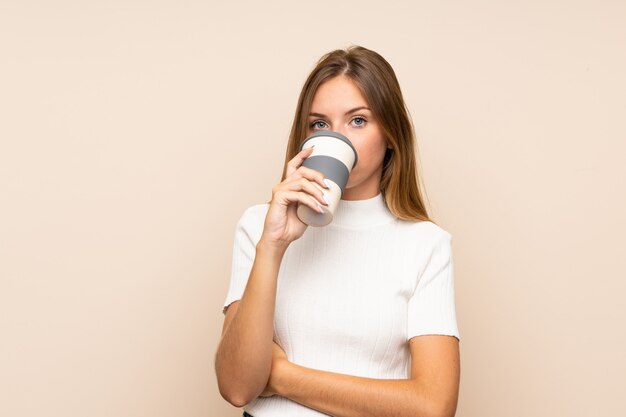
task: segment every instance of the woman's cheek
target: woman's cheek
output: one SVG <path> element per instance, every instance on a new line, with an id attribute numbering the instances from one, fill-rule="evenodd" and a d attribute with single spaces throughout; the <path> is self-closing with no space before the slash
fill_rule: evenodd
<path id="1" fill-rule="evenodd" d="M 350 187 L 355 181 L 358 181 L 359 173 L 360 173 L 359 164 L 357 164 L 357 166 L 351 170 L 350 174 L 349 175 L 346 187 Z"/>
<path id="2" fill-rule="evenodd" d="M 358 179 L 361 174 L 363 170 L 367 165 L 368 160 L 364 160 L 359 157 L 357 164 L 351 171 L 349 175 L 349 183 L 351 179 L 352 180 Z"/>

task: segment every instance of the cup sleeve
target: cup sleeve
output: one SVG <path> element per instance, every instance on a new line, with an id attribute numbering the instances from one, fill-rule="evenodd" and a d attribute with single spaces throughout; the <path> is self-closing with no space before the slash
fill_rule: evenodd
<path id="1" fill-rule="evenodd" d="M 407 332 L 407 339 L 421 335 L 448 335 L 453 336 L 460 340 L 456 317 L 454 278 L 454 269 L 451 244 L 452 236 L 447 232 L 438 239 L 431 252 L 417 285 L 414 293 L 409 300 L 408 305 Z"/>
<path id="2" fill-rule="evenodd" d="M 255 228 L 255 217 L 252 209 L 248 209 L 243 214 L 239 220 L 235 228 L 234 239 L 232 254 L 231 274 L 229 287 L 222 311 L 225 314 L 227 307 L 235 301 L 240 300 L 245 290 L 255 257 L 257 239 L 255 239 Z"/>

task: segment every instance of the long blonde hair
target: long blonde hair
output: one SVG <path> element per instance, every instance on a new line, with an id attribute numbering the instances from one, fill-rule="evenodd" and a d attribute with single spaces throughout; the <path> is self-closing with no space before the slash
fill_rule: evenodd
<path id="1" fill-rule="evenodd" d="M 413 125 L 404 101 L 397 78 L 391 65 L 378 53 L 359 46 L 352 46 L 344 50 L 338 49 L 324 55 L 319 61 L 306 80 L 300 94 L 289 138 L 281 182 L 286 178 L 287 163 L 298 153 L 301 144 L 308 134 L 308 118 L 315 93 L 321 84 L 330 79 L 342 75 L 348 76 L 358 86 L 382 129 L 390 149 L 385 154 L 381 179 L 381 192 L 390 211 L 397 217 L 403 220 L 418 221 L 432 221 L 423 200 L 419 182 L 416 161 L 416 143 Z"/>

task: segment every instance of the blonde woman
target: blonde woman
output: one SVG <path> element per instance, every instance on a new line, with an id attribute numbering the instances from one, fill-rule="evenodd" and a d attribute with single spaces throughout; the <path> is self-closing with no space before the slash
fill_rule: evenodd
<path id="1" fill-rule="evenodd" d="M 289 140 L 282 180 L 273 188 L 271 202 L 248 207 L 236 226 L 231 283 L 224 306 L 225 320 L 215 363 L 220 393 L 233 405 L 244 408 L 244 417 L 299 417 L 314 416 L 361 417 L 370 416 L 453 417 L 457 406 L 460 374 L 459 333 L 456 320 L 451 235 L 429 218 L 420 190 L 416 167 L 414 131 L 394 71 L 385 59 L 373 51 L 357 46 L 328 53 L 322 57 L 302 87 Z M 316 130 L 333 130 L 348 137 L 359 154 L 331 224 L 324 227 L 308 227 L 296 217 L 296 207 L 299 202 L 317 210 L 326 203 L 323 193 L 313 182 L 327 189 L 322 173 L 300 166 L 311 150 L 298 151 L 302 141 Z"/>

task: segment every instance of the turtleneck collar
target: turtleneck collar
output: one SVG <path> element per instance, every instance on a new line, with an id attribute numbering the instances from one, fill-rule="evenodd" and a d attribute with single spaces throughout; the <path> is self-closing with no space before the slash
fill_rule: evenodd
<path id="1" fill-rule="evenodd" d="M 381 192 L 374 197 L 360 200 L 340 200 L 333 217 L 333 219 L 329 226 L 343 227 L 348 228 L 366 228 L 392 222 L 395 218 L 388 208 Z"/>

